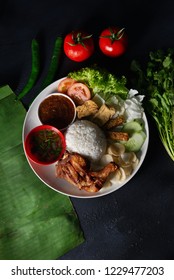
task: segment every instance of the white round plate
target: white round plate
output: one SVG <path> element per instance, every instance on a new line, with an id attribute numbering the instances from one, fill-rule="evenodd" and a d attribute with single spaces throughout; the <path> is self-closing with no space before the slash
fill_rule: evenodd
<path id="1" fill-rule="evenodd" d="M 124 181 L 113 185 L 109 187 L 102 188 L 99 192 L 93 193 L 88 192 L 81 190 L 62 179 L 57 178 L 55 175 L 55 164 L 53 164 L 46 166 L 39 165 L 33 162 L 27 157 L 26 152 L 25 154 L 29 164 L 34 173 L 38 176 L 40 180 L 46 184 L 47 186 L 60 193 L 64 194 L 68 196 L 80 198 L 93 198 L 103 196 L 113 192 L 121 187 L 127 183 L 131 179 L 132 179 L 139 169 L 143 162 L 147 151 L 149 140 L 149 130 L 146 116 L 145 113 L 143 117 L 145 124 L 145 128 L 147 136 L 142 148 L 138 155 L 139 159 L 139 164 L 134 170 L 132 174 Z M 22 138 L 23 144 L 24 149 L 24 142 L 27 135 L 31 129 L 41 124 L 38 115 L 38 109 L 39 105 L 44 98 L 50 94 L 57 91 L 57 87 L 61 80 L 65 79 L 63 78 L 54 82 L 44 89 L 35 99 L 31 105 L 26 115 L 23 126 Z M 24 151 L 25 152 L 25 148 Z"/>

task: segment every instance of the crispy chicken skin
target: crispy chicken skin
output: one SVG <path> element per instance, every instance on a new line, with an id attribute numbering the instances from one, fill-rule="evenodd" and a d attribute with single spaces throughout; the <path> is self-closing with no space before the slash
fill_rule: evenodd
<path id="1" fill-rule="evenodd" d="M 89 169 L 89 164 L 87 160 L 83 158 L 80 154 L 76 153 L 70 153 L 66 151 L 66 152 L 61 160 L 57 163 L 56 168 L 56 176 L 60 178 L 62 178 L 66 180 L 70 183 L 76 186 L 80 189 L 83 189 L 89 192 L 98 192 L 102 187 L 107 178 L 110 173 L 116 171 L 117 167 L 117 165 L 113 162 L 112 162 L 108 164 L 102 169 L 94 172 Z"/>
<path id="2" fill-rule="evenodd" d="M 114 162 L 111 162 L 109 163 L 102 169 L 98 171 L 93 171 L 89 172 L 90 176 L 92 176 L 94 178 L 103 179 L 101 180 L 106 180 L 110 173 L 115 171 L 116 169 L 115 164 L 112 163 Z"/>

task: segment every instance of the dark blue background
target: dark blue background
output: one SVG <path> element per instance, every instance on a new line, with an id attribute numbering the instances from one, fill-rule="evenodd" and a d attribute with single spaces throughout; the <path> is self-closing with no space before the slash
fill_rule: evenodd
<path id="1" fill-rule="evenodd" d="M 25 83 L 30 71 L 31 63 L 31 39 L 37 38 L 40 44 L 42 60 L 42 70 L 38 82 L 30 94 L 24 100 L 24 105 L 28 104 L 38 93 L 37 89 L 42 81 L 47 70 L 54 42 L 57 36 L 62 36 L 74 29 L 81 28 L 93 34 L 96 45 L 96 52 L 89 60 L 82 63 L 78 63 L 71 61 L 62 53 L 56 79 L 66 76 L 69 71 L 96 63 L 119 75 L 123 74 L 128 77 L 128 82 L 130 75 L 130 64 L 133 59 L 137 59 L 144 65 L 147 59 L 149 51 L 161 48 L 174 47 L 174 18 L 173 14 L 174 6 L 173 1 L 134 1 L 118 0 L 84 1 L 36 0 L 24 1 L 20 0 L 12 1 L 1 1 L 0 8 L 0 85 L 9 84 L 17 94 Z M 71 199 L 76 210 L 86 239 L 84 243 L 65 255 L 60 259 L 174 259 L 174 165 L 164 149 L 159 139 L 155 124 L 148 114 L 150 141 L 147 155 L 141 168 L 133 179 L 122 188 L 112 194 L 95 199 Z M 117 59 L 111 59 L 101 54 L 98 48 L 97 39 L 102 29 L 112 25 L 117 25 L 125 28 L 129 38 L 129 47 L 126 54 L 122 57 Z"/>

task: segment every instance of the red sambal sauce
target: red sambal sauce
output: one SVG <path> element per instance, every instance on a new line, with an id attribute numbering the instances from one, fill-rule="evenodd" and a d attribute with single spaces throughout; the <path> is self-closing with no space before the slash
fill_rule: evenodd
<path id="1" fill-rule="evenodd" d="M 42 123 L 45 124 L 51 125 L 59 129 L 62 129 L 67 127 L 72 121 L 74 117 L 74 107 L 71 101 L 65 96 L 65 97 L 61 95 L 52 95 L 47 98 L 40 103 L 38 114 L 39 112 L 39 117 Z"/>
<path id="2" fill-rule="evenodd" d="M 47 163 L 55 161 L 59 156 L 62 150 L 62 142 L 59 136 L 55 131 L 47 129 L 43 130 L 37 131 L 32 135 L 31 142 L 31 153 L 36 156 L 39 161 L 41 162 L 45 162 Z"/>

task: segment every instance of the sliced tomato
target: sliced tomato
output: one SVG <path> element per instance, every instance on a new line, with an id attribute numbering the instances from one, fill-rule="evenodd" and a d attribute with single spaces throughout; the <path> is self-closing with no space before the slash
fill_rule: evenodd
<path id="1" fill-rule="evenodd" d="M 62 80 L 58 85 L 58 92 L 63 93 L 67 93 L 68 88 L 73 85 L 76 81 L 74 79 L 70 78 L 66 78 Z"/>
<path id="2" fill-rule="evenodd" d="M 89 89 L 85 84 L 76 82 L 77 83 L 75 83 L 70 87 L 68 89 L 67 93 L 72 99 L 75 103 L 77 105 L 82 105 L 83 103 L 91 98 L 91 93 Z"/>

